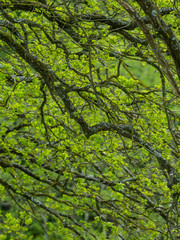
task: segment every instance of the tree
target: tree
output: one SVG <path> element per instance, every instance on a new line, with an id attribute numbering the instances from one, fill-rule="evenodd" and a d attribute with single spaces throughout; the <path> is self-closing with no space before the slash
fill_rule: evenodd
<path id="1" fill-rule="evenodd" d="M 180 186 L 178 174 L 180 173 L 180 145 L 178 133 L 180 121 L 179 109 L 180 54 L 180 37 L 178 1 L 126 0 L 59 0 L 55 1 L 45 0 L 0 0 L 1 19 L 0 24 L 1 75 L 0 108 L 0 135 L 0 156 L 1 175 L 0 180 L 1 204 L 1 232 L 0 239 L 38 239 L 37 231 L 33 232 L 33 226 L 42 227 L 44 232 L 39 239 L 173 239 L 179 239 L 180 221 L 179 202 Z M 143 72 L 147 72 L 146 79 L 142 78 Z"/>

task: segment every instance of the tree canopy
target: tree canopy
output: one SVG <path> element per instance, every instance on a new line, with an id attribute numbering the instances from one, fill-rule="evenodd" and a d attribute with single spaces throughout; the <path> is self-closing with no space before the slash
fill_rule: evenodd
<path id="1" fill-rule="evenodd" d="M 166 0 L 22 0 L 0 0 L 0 163 L 0 239 L 78 239 L 99 240 L 170 239 L 175 240 L 180 238 L 180 213 L 179 209 L 180 179 L 180 56 L 180 12 L 178 1 Z"/>

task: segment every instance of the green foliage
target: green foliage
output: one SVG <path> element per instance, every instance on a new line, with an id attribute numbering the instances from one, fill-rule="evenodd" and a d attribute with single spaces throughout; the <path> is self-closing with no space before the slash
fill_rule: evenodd
<path id="1" fill-rule="evenodd" d="M 0 240 L 19 239 L 69 239 L 125 240 L 146 239 L 175 239 L 179 237 L 180 152 L 179 129 L 180 117 L 179 113 L 180 97 L 179 83 L 180 79 L 179 6 L 171 1 L 115 1 L 110 0 L 72 1 L 57 0 L 21 1 L 13 0 L 9 1 L 0 1 L 1 10 L 0 31 L 0 157 Z"/>

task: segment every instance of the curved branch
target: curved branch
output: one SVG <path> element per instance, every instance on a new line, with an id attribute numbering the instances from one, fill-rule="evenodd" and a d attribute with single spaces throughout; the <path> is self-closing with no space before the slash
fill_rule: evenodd
<path id="1" fill-rule="evenodd" d="M 165 176 L 167 180 L 168 184 L 170 188 L 177 183 L 176 171 L 167 160 L 163 158 L 161 154 L 156 150 L 153 149 L 151 145 L 141 139 L 138 134 L 136 130 L 129 125 L 124 124 L 122 125 L 118 125 L 110 123 L 101 122 L 93 126 L 89 126 L 81 114 L 79 114 L 62 85 L 60 85 L 54 89 L 65 104 L 66 109 L 69 113 L 71 118 L 75 120 L 80 126 L 84 134 L 87 138 L 101 131 L 116 131 L 122 136 L 131 139 L 135 141 L 142 146 L 143 146 L 152 154 L 157 158 L 159 165 Z M 17 53 L 28 63 L 42 76 L 45 82 L 50 90 L 51 91 L 53 87 L 53 83 L 57 80 L 64 85 L 66 84 L 60 79 L 58 77 L 53 71 L 49 69 L 48 65 L 44 63 L 39 60 L 33 55 L 29 53 L 26 53 L 25 49 L 21 45 L 14 41 L 14 39 L 9 35 L 1 31 L 0 32 L 0 38 L 10 46 L 15 48 Z M 167 172 L 169 176 L 166 175 L 166 170 Z"/>

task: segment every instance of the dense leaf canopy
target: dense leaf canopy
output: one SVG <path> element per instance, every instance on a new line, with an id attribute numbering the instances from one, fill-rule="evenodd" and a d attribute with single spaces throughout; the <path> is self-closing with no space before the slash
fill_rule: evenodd
<path id="1" fill-rule="evenodd" d="M 57 0 L 0 0 L 0 151 L 0 239 L 98 239 L 128 240 L 141 239 L 180 239 L 180 223 L 179 200 L 180 188 L 180 116 L 179 111 L 180 97 L 180 11 L 177 1 L 165 0 Z"/>

